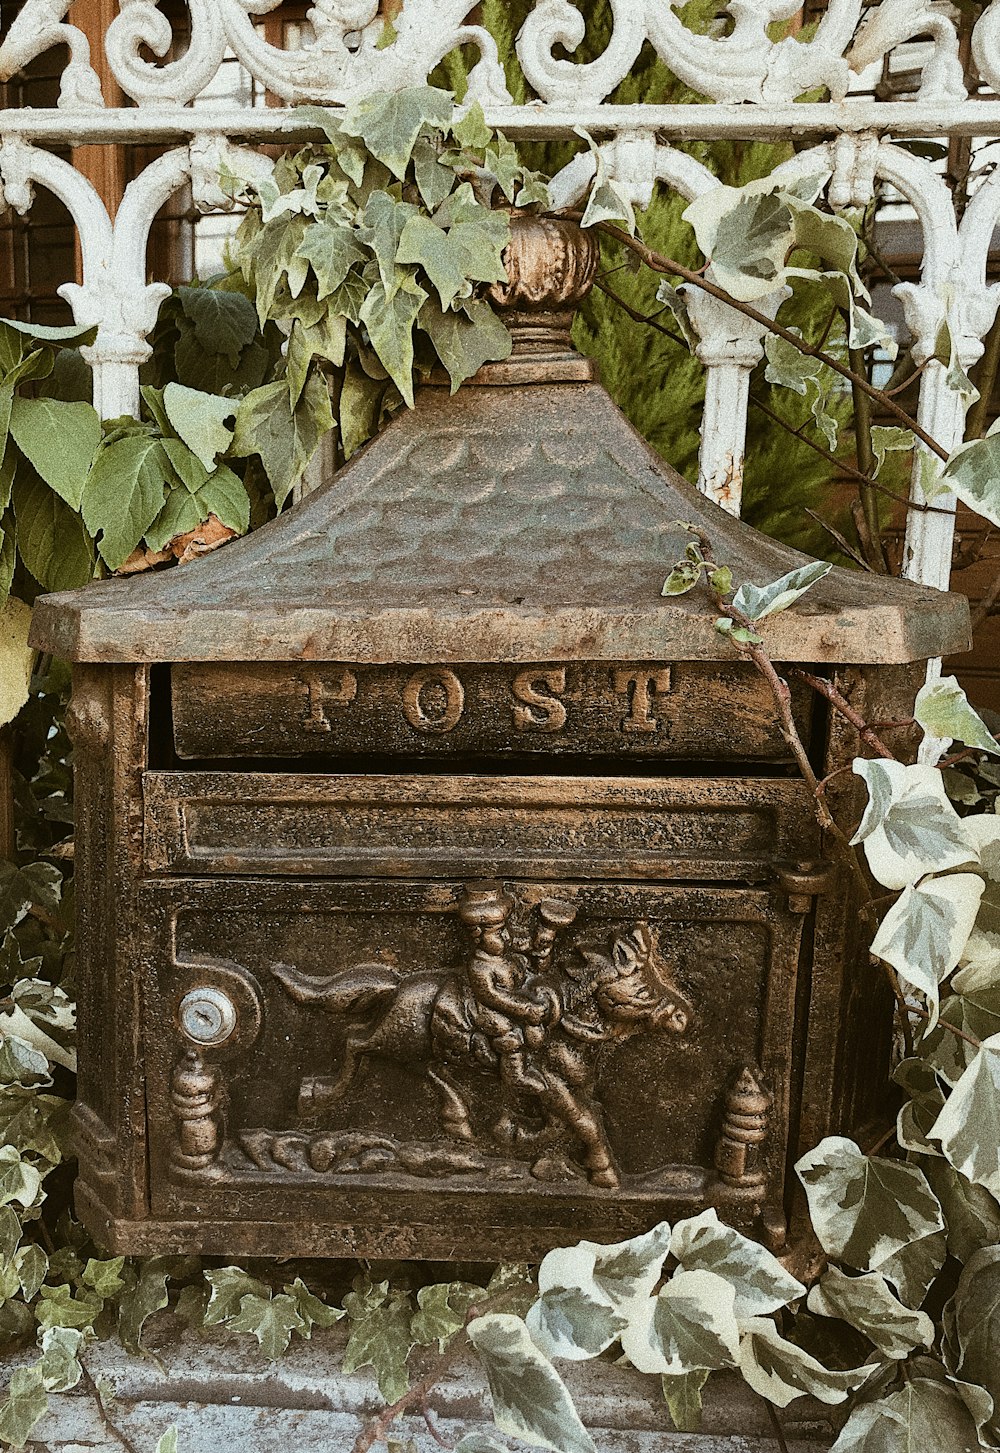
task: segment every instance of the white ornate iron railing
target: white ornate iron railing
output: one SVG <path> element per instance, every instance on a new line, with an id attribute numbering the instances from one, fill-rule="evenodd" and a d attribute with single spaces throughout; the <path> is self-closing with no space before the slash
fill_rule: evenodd
<path id="1" fill-rule="evenodd" d="M 893 143 L 905 138 L 1000 137 L 1000 102 L 970 91 L 966 72 L 973 66 L 981 87 L 1000 92 L 1000 0 L 988 4 L 974 27 L 970 60 L 963 59 L 953 10 L 946 0 L 831 0 L 811 39 L 772 40 L 768 29 L 800 12 L 800 0 L 730 0 L 718 33 L 698 36 L 682 25 L 671 0 L 610 0 L 612 41 L 598 60 L 583 65 L 556 53 L 576 49 L 585 35 L 585 0 L 537 0 L 518 37 L 517 58 L 535 100 L 514 105 L 493 38 L 470 19 L 471 0 L 406 0 L 389 34 L 377 0 L 318 0 L 309 14 L 314 36 L 301 50 L 281 50 L 264 39 L 258 21 L 277 0 L 187 0 L 191 41 L 182 56 L 168 60 L 176 36 L 154 0 L 123 0 L 103 39 L 107 69 L 132 105 L 106 107 L 87 37 L 65 19 L 69 0 L 26 0 L 0 42 L 0 81 L 7 80 L 52 46 L 68 46 L 58 108 L 0 111 L 0 202 L 21 214 L 29 211 L 35 184 L 48 188 L 67 206 L 79 235 L 83 279 L 60 288 L 79 324 L 99 327 L 87 354 L 95 375 L 95 403 L 106 417 L 138 412 L 138 372 L 166 285 L 147 281 L 147 245 L 152 218 L 173 193 L 190 183 L 196 208 L 214 211 L 228 204 L 217 183 L 220 163 L 265 169 L 270 163 L 251 147 L 310 135 L 288 109 L 200 104 L 228 54 L 234 54 L 258 82 L 283 101 L 338 105 L 368 93 L 420 83 L 458 45 L 479 49 L 469 88 L 492 124 L 516 138 L 565 137 L 584 127 L 599 143 L 605 165 L 636 205 L 647 204 L 655 185 L 672 187 L 690 199 L 719 184 L 713 174 L 673 143 L 694 138 L 799 138 L 809 143 L 783 171 L 827 176 L 830 200 L 838 205 L 870 203 L 879 178 L 893 185 L 911 205 L 923 234 L 921 279 L 897 287 L 922 374 L 919 423 L 949 450 L 962 440 L 966 403 L 946 382 L 947 367 L 933 358 L 942 323 L 948 322 L 959 361 L 967 371 L 981 355 L 1000 302 L 1000 290 L 987 282 L 987 260 L 1000 213 L 1000 171 L 985 175 L 959 221 L 948 186 L 932 163 Z M 738 512 L 750 373 L 762 356 L 762 329 L 733 310 L 701 294 L 690 299 L 707 376 L 700 487 Z M 55 144 L 171 144 L 129 184 L 113 222 L 97 191 L 80 171 L 45 148 Z M 946 588 L 951 569 L 954 498 L 936 497 L 937 512 L 909 511 L 904 572 L 912 578 Z M 605 99 L 628 74 L 647 40 L 682 81 L 708 99 L 702 105 L 611 105 Z M 912 99 L 885 101 L 850 93 L 853 81 L 899 46 L 923 37 L 923 63 Z M 595 158 L 584 149 L 555 182 L 558 202 L 569 205 L 589 182 Z M 799 103 L 796 98 L 820 89 L 827 101 Z M 923 502 L 918 459 L 912 499 Z"/>

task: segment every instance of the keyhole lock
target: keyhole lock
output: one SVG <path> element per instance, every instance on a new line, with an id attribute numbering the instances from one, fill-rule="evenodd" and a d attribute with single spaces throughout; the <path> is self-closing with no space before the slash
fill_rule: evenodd
<path id="1" fill-rule="evenodd" d="M 186 993 L 180 1002 L 178 1013 L 179 1025 L 185 1036 L 194 1043 L 201 1046 L 216 1046 L 226 1042 L 232 1035 L 237 1025 L 237 1013 L 233 1002 L 225 992 L 213 986 L 201 986 Z"/>

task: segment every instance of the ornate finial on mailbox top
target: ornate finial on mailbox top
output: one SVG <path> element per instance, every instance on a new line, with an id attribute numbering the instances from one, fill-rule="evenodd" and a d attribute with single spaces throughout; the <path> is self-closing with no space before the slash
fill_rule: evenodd
<path id="1" fill-rule="evenodd" d="M 591 289 L 601 253 L 596 236 L 569 219 L 516 211 L 511 212 L 511 240 L 503 255 L 509 281 L 492 285 L 486 295 L 509 329 L 515 342 L 510 363 L 485 366 L 479 378 L 494 383 L 498 373 L 514 368 L 522 375 L 526 366 L 545 364 L 544 378 L 533 374 L 527 381 L 587 380 L 596 377 L 596 366 L 576 353 L 569 336 L 575 312 Z"/>

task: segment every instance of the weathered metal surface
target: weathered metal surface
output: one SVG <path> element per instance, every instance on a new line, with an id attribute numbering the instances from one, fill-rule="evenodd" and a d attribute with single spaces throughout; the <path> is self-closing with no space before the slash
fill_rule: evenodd
<path id="1" fill-rule="evenodd" d="M 701 587 L 683 597 L 661 598 L 664 577 L 691 539 L 677 521 L 689 521 L 703 530 L 739 580 L 768 581 L 804 563 L 804 556 L 751 530 L 702 497 L 652 452 L 597 384 L 468 385 L 452 400 L 443 387 L 421 390 L 416 404 L 298 508 L 220 552 L 185 567 L 44 598 L 35 609 L 32 643 L 73 660 L 125 661 L 547 662 L 555 664 L 576 660 L 717 661 L 721 651 L 709 601 Z M 912 584 L 836 569 L 792 609 L 769 621 L 768 644 L 776 659 L 810 662 L 904 661 L 968 649 L 968 609 L 965 600 Z"/>
<path id="2" fill-rule="evenodd" d="M 435 877 L 460 875 L 688 880 L 755 882 L 778 876 L 783 891 L 800 895 L 810 889 L 796 878 L 795 862 L 819 851 L 818 831 L 803 808 L 800 784 L 783 779 L 650 777 L 413 775 L 405 774 L 314 775 L 200 772 L 150 772 L 145 775 L 145 869 L 151 873 L 260 874 L 323 876 Z"/>
<path id="3" fill-rule="evenodd" d="M 500 667 L 471 664 L 365 667 L 343 663 L 179 665 L 170 674 L 175 752 L 183 759 L 321 756 L 339 757 L 418 754 L 423 758 L 468 755 L 502 761 L 517 757 L 699 760 L 739 759 L 771 764 L 791 760 L 778 728 L 769 691 L 753 665 L 736 661 L 704 664 L 620 661 Z M 805 742 L 813 740 L 814 698 L 808 687 L 792 682 L 793 714 Z"/>

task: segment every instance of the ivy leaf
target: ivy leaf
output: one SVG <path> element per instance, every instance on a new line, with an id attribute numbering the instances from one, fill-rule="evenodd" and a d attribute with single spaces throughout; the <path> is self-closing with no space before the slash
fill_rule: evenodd
<path id="1" fill-rule="evenodd" d="M 978 861 L 977 848 L 948 798 L 940 772 L 934 767 L 883 760 L 855 758 L 853 771 L 865 780 L 870 797 L 862 820 L 851 844 L 863 843 L 871 872 L 881 884 L 897 891 L 933 872 L 940 872 Z"/>
<path id="2" fill-rule="evenodd" d="M 976 874 L 958 873 L 928 880 L 917 885 L 908 885 L 886 914 L 871 946 L 872 954 L 891 965 L 902 978 L 925 996 L 931 1015 L 929 1027 L 933 1028 L 937 1021 L 939 1005 L 939 987 L 957 966 L 975 922 L 985 885 L 983 879 Z"/>
<path id="3" fill-rule="evenodd" d="M 13 499 L 17 548 L 29 572 L 45 590 L 56 591 L 72 590 L 88 582 L 94 574 L 94 551 L 83 522 L 34 472 L 19 469 L 13 488 Z"/>
<path id="4" fill-rule="evenodd" d="M 794 241 L 793 218 L 788 203 L 774 192 L 773 183 L 763 182 L 769 190 L 759 191 L 752 186 L 740 189 L 720 186 L 710 189 L 688 207 L 682 217 L 694 227 L 699 247 L 710 260 L 716 281 L 739 301 L 749 302 L 759 299 L 779 286 L 786 256 Z"/>
<path id="5" fill-rule="evenodd" d="M 308 1328 L 299 1310 L 296 1298 L 285 1293 L 263 1297 L 250 1293 L 242 1298 L 238 1314 L 229 1320 L 228 1325 L 231 1331 L 253 1333 L 264 1356 L 270 1360 L 278 1359 L 287 1348 L 293 1331 L 305 1332 Z"/>
<path id="6" fill-rule="evenodd" d="M 7 1030 L 2 1016 L 0 1020 L 0 1085 L 20 1084 L 25 1086 L 51 1083 L 49 1063 L 46 1057 L 21 1038 Z"/>
<path id="7" fill-rule="evenodd" d="M 941 1208 L 922 1171 L 917 1166 L 864 1155 L 852 1141 L 833 1135 L 798 1161 L 796 1171 L 806 1191 L 813 1227 L 826 1253 L 862 1271 L 876 1270 L 909 1245 L 944 1229 Z"/>
<path id="8" fill-rule="evenodd" d="M 235 414 L 237 405 L 235 400 L 189 388 L 171 381 L 163 390 L 163 404 L 172 427 L 208 471 L 212 471 L 218 454 L 226 451 L 233 437 L 233 430 L 223 422 Z"/>
<path id="9" fill-rule="evenodd" d="M 280 509 L 314 453 L 320 439 L 333 425 L 328 391 L 324 382 L 314 376 L 307 381 L 298 406 L 291 411 L 287 384 L 282 380 L 253 390 L 240 401 L 236 416 L 236 428 L 231 452 L 238 458 L 258 453 Z"/>
<path id="10" fill-rule="evenodd" d="M 711 1373 L 705 1369 L 674 1376 L 665 1375 L 661 1377 L 662 1392 L 675 1428 L 679 1433 L 696 1433 L 700 1430 L 702 1421 L 702 1391 Z"/>
<path id="11" fill-rule="evenodd" d="M 28 700 L 35 656 L 28 642 L 33 610 L 24 602 L 9 595 L 0 605 L 0 727 L 13 721 Z"/>
<path id="12" fill-rule="evenodd" d="M 991 430 L 985 437 L 962 446 L 952 456 L 941 477 L 956 495 L 975 512 L 995 525 L 1000 526 L 1000 435 Z"/>
<path id="13" fill-rule="evenodd" d="M 554 1290 L 578 1289 L 594 1301 L 630 1315 L 633 1308 L 649 1297 L 660 1278 L 663 1263 L 670 1249 L 671 1228 L 667 1222 L 661 1222 L 649 1232 L 620 1243 L 606 1245 L 585 1241 L 572 1248 L 561 1248 L 547 1254 L 539 1267 L 538 1288 L 541 1295 Z"/>
<path id="14" fill-rule="evenodd" d="M 518 1317 L 502 1314 L 490 1314 L 472 1322 L 468 1329 L 469 1337 L 481 1360 L 489 1382 L 495 1423 L 500 1431 L 556 1453 L 597 1453 L 593 1440 L 581 1422 L 566 1388 L 553 1367 L 533 1343 L 524 1324 Z"/>
<path id="15" fill-rule="evenodd" d="M 92 1329 L 96 1320 L 103 1308 L 103 1299 L 91 1292 L 83 1291 L 75 1296 L 68 1282 L 57 1286 L 43 1286 L 39 1293 L 39 1302 L 35 1310 L 36 1319 L 40 1328 L 47 1330 L 51 1328 Z"/>
<path id="16" fill-rule="evenodd" d="M 397 263 L 421 265 L 439 294 L 442 310 L 446 312 L 460 294 L 466 297 L 471 294 L 471 285 L 467 280 L 464 265 L 465 249 L 454 241 L 449 233 L 426 217 L 416 214 L 407 220 L 400 237 L 395 259 Z"/>
<path id="17" fill-rule="evenodd" d="M 11 404 L 10 431 L 16 443 L 41 478 L 74 510 L 79 510 L 85 480 L 101 440 L 101 422 L 94 408 L 86 403 L 16 396 Z"/>
<path id="18" fill-rule="evenodd" d="M 21 1292 L 26 1301 L 31 1301 L 38 1292 L 47 1274 L 49 1262 L 48 1257 L 42 1248 L 36 1243 L 29 1243 L 16 1254 L 16 1269 Z"/>
<path id="19" fill-rule="evenodd" d="M 297 255 L 310 263 L 317 280 L 317 298 L 321 301 L 333 294 L 342 284 L 355 263 L 367 261 L 368 254 L 357 238 L 353 229 L 347 226 L 316 222 L 307 227 L 302 240 L 297 249 Z"/>
<path id="20" fill-rule="evenodd" d="M 787 609 L 813 586 L 826 576 L 833 567 L 827 562 L 813 562 L 789 573 L 761 588 L 747 583 L 740 586 L 733 599 L 733 606 L 755 622 L 759 622 L 773 614 Z"/>
<path id="21" fill-rule="evenodd" d="M 141 1336 L 143 1327 L 149 1316 L 168 1305 L 167 1278 L 175 1263 L 175 1257 L 161 1256 L 142 1260 L 137 1263 L 138 1274 L 132 1287 L 123 1294 L 119 1303 L 118 1320 L 118 1335 L 125 1349 L 137 1354 L 141 1349 Z"/>
<path id="22" fill-rule="evenodd" d="M 735 1313 L 736 1293 L 732 1283 L 712 1272 L 679 1270 L 654 1298 L 649 1298 L 631 1317 L 621 1339 L 624 1352 L 639 1371 L 676 1377 L 695 1371 L 707 1371 L 738 1365 L 740 1332 Z"/>
<path id="23" fill-rule="evenodd" d="M 845 1401 L 849 1393 L 862 1385 L 877 1368 L 875 1363 L 847 1371 L 830 1370 L 811 1355 L 779 1334 L 772 1320 L 765 1318 L 753 1318 L 746 1324 L 740 1346 L 740 1371 L 750 1387 L 762 1397 L 782 1408 L 800 1396 L 809 1395 L 826 1404 L 835 1404 Z"/>
<path id="24" fill-rule="evenodd" d="M 487 362 L 502 361 L 510 356 L 513 344 L 512 335 L 486 301 L 471 299 L 464 303 L 459 311 L 442 313 L 435 303 L 429 300 L 421 307 L 418 317 L 419 326 L 430 337 L 438 357 L 450 376 L 452 395 Z"/>
<path id="25" fill-rule="evenodd" d="M 457 1281 L 422 1287 L 417 1294 L 418 1311 L 413 1316 L 410 1330 L 415 1341 L 423 1346 L 437 1342 L 438 1350 L 442 1352 L 455 1334 L 463 1327 L 467 1313 L 478 1297 L 486 1295 L 483 1287 Z"/>
<path id="26" fill-rule="evenodd" d="M 7 859 L 0 862 L 0 918 L 7 927 L 12 927 L 22 920 L 33 905 L 51 912 L 59 910 L 62 889 L 62 875 L 56 865 L 39 860 L 31 862 L 20 868 Z"/>
<path id="27" fill-rule="evenodd" d="M 167 463 L 159 442 L 149 437 L 131 436 L 104 446 L 99 452 L 87 478 L 82 497 L 83 518 L 89 533 L 97 539 L 100 552 L 110 569 L 117 571 L 136 547 L 163 506 Z"/>
<path id="28" fill-rule="evenodd" d="M 944 1322 L 951 1329 L 946 1345 L 950 1371 L 957 1377 L 980 1386 L 993 1398 L 996 1411 L 987 1430 L 989 1443 L 996 1443 L 1000 1434 L 1000 1362 L 997 1357 L 997 1348 L 1000 1341 L 1000 1247 L 992 1246 L 976 1252 L 963 1269 L 953 1297 L 945 1311 Z"/>
<path id="29" fill-rule="evenodd" d="M 299 1330 L 304 1338 L 309 1339 L 314 1325 L 323 1328 L 331 1327 L 345 1315 L 344 1309 L 329 1306 L 309 1291 L 301 1279 L 297 1277 L 293 1283 L 285 1286 L 282 1290 L 293 1300 L 303 1324 Z"/>
<path id="30" fill-rule="evenodd" d="M 6 1400 L 0 1408 L 0 1441 L 15 1449 L 22 1449 L 30 1438 L 34 1428 L 48 1410 L 49 1405 L 42 1379 L 41 1369 L 37 1366 L 26 1368 L 18 1368 L 14 1371 L 8 1384 Z"/>
<path id="31" fill-rule="evenodd" d="M 735 1292 L 735 1314 L 738 1320 L 771 1312 L 805 1294 L 805 1288 L 767 1249 L 720 1222 L 714 1208 L 700 1215 L 680 1222 L 674 1228 L 670 1250 L 685 1271 L 703 1270 L 730 1282 Z"/>
<path id="32" fill-rule="evenodd" d="M 342 133 L 362 140 L 369 152 L 386 166 L 399 181 L 404 179 L 416 140 L 425 125 L 443 129 L 451 122 L 454 103 L 450 93 L 430 86 L 417 86 L 394 92 L 380 92 L 369 95 L 350 105 L 339 123 Z"/>
<path id="33" fill-rule="evenodd" d="M 686 594 L 698 584 L 702 575 L 702 566 L 691 561 L 684 560 L 679 562 L 666 578 L 661 593 L 665 597 L 672 597 Z"/>
<path id="34" fill-rule="evenodd" d="M 61 1326 L 47 1328 L 41 1338 L 42 1356 L 38 1365 L 44 1388 L 50 1392 L 66 1392 L 77 1386 L 82 1376 L 82 1369 L 79 1359 L 79 1352 L 87 1335 L 80 1329 Z"/>
<path id="35" fill-rule="evenodd" d="M 474 100 L 452 124 L 451 131 L 455 139 L 463 149 L 481 154 L 494 138 L 494 133 L 486 123 L 482 105 Z"/>
<path id="36" fill-rule="evenodd" d="M 548 1357 L 576 1361 L 592 1358 L 607 1350 L 629 1324 L 629 1319 L 619 1313 L 608 1299 L 596 1297 L 579 1288 L 549 1287 L 528 1311 L 525 1321 L 533 1342 Z"/>
<path id="37" fill-rule="evenodd" d="M 940 1142 L 942 1151 L 954 1168 L 976 1184 L 982 1185 L 995 1196 L 1000 1192 L 1000 1033 L 983 1040 L 970 1065 L 961 1076 L 928 1135 Z"/>
<path id="38" fill-rule="evenodd" d="M 344 1372 L 349 1374 L 369 1365 L 375 1371 L 381 1396 L 390 1404 L 398 1400 L 410 1387 L 406 1360 L 415 1341 L 411 1332 L 412 1308 L 408 1294 L 390 1289 L 386 1281 L 359 1291 L 355 1291 L 345 1296 L 344 1305 L 353 1325 L 345 1352 Z"/>
<path id="39" fill-rule="evenodd" d="M 178 1430 L 175 1424 L 167 1429 L 157 1442 L 155 1453 L 178 1453 Z"/>
<path id="40" fill-rule="evenodd" d="M 1000 744 L 968 701 L 956 678 L 951 676 L 923 686 L 917 695 L 913 714 L 928 735 L 946 741 L 957 741 L 966 746 L 1000 755 Z"/>
<path id="41" fill-rule="evenodd" d="M 939 1157 L 925 1163 L 925 1174 L 942 1207 L 947 1225 L 947 1240 L 949 1253 L 964 1264 L 980 1249 L 1000 1244 L 1000 1205 L 984 1187 L 972 1183 L 943 1158 Z"/>
<path id="42" fill-rule="evenodd" d="M 409 407 L 413 407 L 413 326 L 428 294 L 410 277 L 406 274 L 390 295 L 380 282 L 373 286 L 361 310 L 361 320 L 366 326 L 372 347 Z"/>
<path id="43" fill-rule="evenodd" d="M 127 1283 L 121 1274 L 124 1263 L 124 1257 L 120 1256 L 104 1261 L 90 1258 L 82 1274 L 83 1285 L 93 1289 L 102 1298 L 113 1298 Z"/>
<path id="44" fill-rule="evenodd" d="M 241 1301 L 246 1296 L 267 1297 L 269 1289 L 263 1283 L 237 1267 L 230 1266 L 215 1270 L 206 1270 L 204 1275 L 211 1288 L 211 1295 L 204 1319 L 206 1326 L 219 1325 L 238 1314 Z"/>
<path id="45" fill-rule="evenodd" d="M 830 1453 L 918 1453 L 957 1453 L 961 1450 L 973 1453 L 981 1447 L 976 1421 L 954 1384 L 924 1377 L 911 1377 L 903 1388 L 872 1403 L 863 1404 L 853 1411 Z"/>
<path id="46" fill-rule="evenodd" d="M 829 1267 L 820 1281 L 810 1291 L 807 1304 L 809 1310 L 821 1316 L 839 1318 L 859 1330 L 886 1356 L 894 1360 L 905 1359 L 915 1347 L 931 1347 L 935 1333 L 934 1325 L 925 1313 L 909 1309 L 898 1300 L 884 1277 L 876 1272 L 850 1278 L 839 1268 Z"/>
<path id="47" fill-rule="evenodd" d="M 456 180 L 455 171 L 449 166 L 442 164 L 440 154 L 432 141 L 425 137 L 419 137 L 413 149 L 414 174 L 419 192 L 426 208 L 433 213 L 453 190 Z"/>

